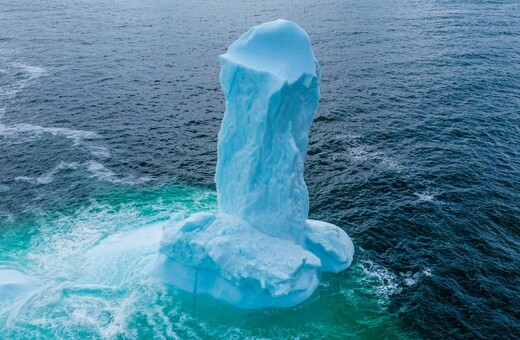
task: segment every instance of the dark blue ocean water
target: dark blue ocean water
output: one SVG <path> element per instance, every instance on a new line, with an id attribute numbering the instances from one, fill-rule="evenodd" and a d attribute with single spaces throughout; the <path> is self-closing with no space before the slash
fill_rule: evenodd
<path id="1" fill-rule="evenodd" d="M 0 306 L 0 337 L 13 338 L 178 338 L 451 338 L 512 339 L 520 337 L 520 5 L 519 1 L 430 0 L 306 1 L 140 1 L 134 0 L 46 1 L 0 1 L 0 267 L 19 267 L 50 284 L 45 292 L 12 306 Z M 252 25 L 280 18 L 294 20 L 309 33 L 322 71 L 321 102 L 311 132 L 305 171 L 310 195 L 310 217 L 338 224 L 353 238 L 357 255 L 352 268 L 337 276 L 324 278 L 316 296 L 299 308 L 245 313 L 209 301 L 207 310 L 194 311 L 188 298 L 173 289 L 132 276 L 119 287 L 89 288 L 74 286 L 67 270 L 83 264 L 74 261 L 76 255 L 112 233 L 168 219 L 170 212 L 215 209 L 213 176 L 216 163 L 216 140 L 225 104 L 218 80 L 220 66 L 217 56 Z"/>

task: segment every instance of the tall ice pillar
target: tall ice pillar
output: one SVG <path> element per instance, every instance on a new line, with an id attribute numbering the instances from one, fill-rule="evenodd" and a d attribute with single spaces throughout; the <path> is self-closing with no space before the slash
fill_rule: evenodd
<path id="1" fill-rule="evenodd" d="M 226 110 L 218 137 L 218 160 L 215 177 L 218 199 L 218 214 L 200 212 L 186 218 L 180 214 L 172 218 L 169 226 L 164 229 L 159 254 L 151 269 L 153 274 L 184 290 L 198 294 L 208 294 L 242 308 L 287 307 L 295 305 L 310 297 L 318 285 L 318 273 L 322 271 L 338 272 L 347 268 L 352 260 L 354 248 L 349 236 L 339 227 L 325 222 L 308 220 L 309 198 L 303 175 L 310 126 L 315 115 L 319 99 L 319 69 L 307 32 L 291 21 L 277 20 L 252 28 L 229 47 L 228 52 L 221 56 L 221 83 L 226 99 Z"/>

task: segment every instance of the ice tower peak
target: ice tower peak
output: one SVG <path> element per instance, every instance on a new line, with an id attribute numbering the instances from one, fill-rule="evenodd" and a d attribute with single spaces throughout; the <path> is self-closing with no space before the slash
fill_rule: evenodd
<path id="1" fill-rule="evenodd" d="M 324 222 L 308 220 L 309 198 L 303 175 L 310 126 L 316 113 L 319 97 L 319 67 L 313 53 L 309 37 L 302 28 L 290 21 L 278 20 L 252 28 L 229 47 L 228 52 L 221 57 L 222 70 L 220 77 L 222 88 L 226 98 L 226 109 L 218 137 L 218 159 L 215 177 L 218 199 L 218 214 L 199 212 L 186 218 L 177 215 L 164 230 L 158 258 L 153 267 L 154 274 L 185 290 L 196 293 L 206 293 L 242 308 L 285 307 L 296 305 L 309 297 L 318 285 L 318 272 L 323 271 L 339 272 L 351 264 L 354 248 L 349 236 L 337 226 Z"/>
<path id="2" fill-rule="evenodd" d="M 278 20 L 252 27 L 249 31 L 231 45 L 228 49 L 227 53 L 221 56 L 222 63 L 229 62 L 235 63 L 253 70 L 270 73 L 278 77 L 283 81 L 292 83 L 304 75 L 318 77 L 319 69 L 312 48 L 309 37 L 303 29 L 292 21 L 278 19 Z"/>

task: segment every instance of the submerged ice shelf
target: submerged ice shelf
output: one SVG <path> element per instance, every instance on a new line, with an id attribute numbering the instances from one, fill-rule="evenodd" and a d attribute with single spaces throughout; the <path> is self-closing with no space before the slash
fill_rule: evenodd
<path id="1" fill-rule="evenodd" d="M 228 52 L 220 57 L 222 68 L 220 80 L 226 99 L 226 110 L 219 133 L 218 160 L 215 177 L 218 197 L 218 213 L 196 213 L 186 218 L 179 214 L 164 228 L 159 254 L 151 269 L 153 274 L 184 290 L 195 293 L 206 293 L 242 308 L 285 307 L 296 305 L 311 296 L 318 284 L 319 271 L 337 272 L 347 268 L 352 261 L 354 247 L 348 235 L 339 227 L 325 222 L 308 220 L 308 192 L 303 177 L 304 161 L 307 150 L 309 130 L 318 105 L 320 71 L 307 33 L 292 21 L 278 20 L 253 27 L 229 47 Z"/>

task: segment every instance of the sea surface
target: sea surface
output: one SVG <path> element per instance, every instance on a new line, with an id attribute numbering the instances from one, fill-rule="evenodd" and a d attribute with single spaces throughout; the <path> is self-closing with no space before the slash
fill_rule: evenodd
<path id="1" fill-rule="evenodd" d="M 479 0 L 178 1 L 150 0 L 0 0 L 0 268 L 21 269 L 41 287 L 25 298 L 0 301 L 0 339 L 514 339 L 520 337 L 520 1 L 479 1 Z M 319 288 L 309 301 L 290 309 L 241 311 L 204 296 L 194 298 L 147 275 L 143 269 L 158 252 L 148 240 L 159 235 L 172 213 L 217 210 L 214 176 L 217 133 L 226 106 L 219 82 L 219 57 L 230 44 L 253 25 L 281 18 L 295 21 L 308 32 L 322 71 L 320 106 L 311 133 L 305 171 L 310 196 L 310 217 L 340 225 L 354 239 L 355 259 L 351 268 L 337 275 L 323 275 Z M 116 244 L 121 235 L 145 227 L 159 234 L 141 236 L 126 259 L 101 256 L 92 250 L 99 244 Z"/>

